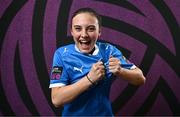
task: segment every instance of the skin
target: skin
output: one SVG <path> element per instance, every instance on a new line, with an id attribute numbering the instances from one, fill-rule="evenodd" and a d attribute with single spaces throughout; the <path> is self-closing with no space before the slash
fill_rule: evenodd
<path id="1" fill-rule="evenodd" d="M 82 13 L 84 14 L 79 14 L 74 17 L 72 21 L 72 26 L 71 33 L 73 37 L 74 41 L 76 45 L 82 53 L 90 53 L 93 49 L 97 40 L 101 33 L 100 32 L 98 21 L 96 18 L 97 17 L 91 17 L 93 16 L 86 13 Z"/>
<path id="2" fill-rule="evenodd" d="M 87 54 L 91 53 L 99 36 L 101 35 L 101 31 L 98 22 L 97 18 L 91 14 L 86 12 L 87 13 L 81 13 L 75 16 L 72 20 L 72 24 L 71 33 L 73 37 L 75 43 L 79 50 L 83 53 L 87 53 Z M 52 88 L 51 96 L 52 102 L 56 107 L 62 106 L 67 103 L 71 102 L 73 100 L 79 95 L 88 89 L 92 84 L 87 78 L 86 76 L 80 80 L 73 84 L 61 87 L 58 87 Z M 136 69 L 131 70 L 125 69 L 120 66 L 120 60 L 116 58 L 111 56 L 109 59 L 109 69 L 114 75 L 119 76 L 130 83 L 134 85 L 140 85 L 144 84 L 145 80 L 145 76 L 144 78 L 142 71 L 137 67 Z M 98 62 L 93 64 L 91 69 L 87 75 L 93 82 L 97 82 L 102 79 L 102 78 L 105 74 L 105 68 L 102 61 L 98 61 Z"/>

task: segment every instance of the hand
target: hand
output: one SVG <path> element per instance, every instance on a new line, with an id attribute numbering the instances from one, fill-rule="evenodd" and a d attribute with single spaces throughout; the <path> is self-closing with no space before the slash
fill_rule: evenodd
<path id="1" fill-rule="evenodd" d="M 120 70 L 121 72 L 122 67 L 119 65 L 121 64 L 120 60 L 116 58 L 111 56 L 109 59 L 109 71 L 116 75 L 117 75 Z"/>
<path id="2" fill-rule="evenodd" d="M 89 73 L 88 72 L 88 77 L 90 77 L 93 82 L 97 82 L 103 78 L 105 74 L 105 69 L 104 65 L 102 61 L 98 61 L 97 63 L 93 64 L 91 69 Z"/>

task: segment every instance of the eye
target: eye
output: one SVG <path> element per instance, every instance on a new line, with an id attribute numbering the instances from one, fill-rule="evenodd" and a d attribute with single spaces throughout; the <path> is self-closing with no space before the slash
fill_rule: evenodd
<path id="1" fill-rule="evenodd" d="M 88 27 L 87 31 L 88 30 L 90 32 L 92 32 L 96 30 L 96 28 L 94 27 Z"/>
<path id="2" fill-rule="evenodd" d="M 74 30 L 78 32 L 82 30 L 82 27 L 77 25 L 76 25 L 72 28 L 74 28 Z"/>
<path id="3" fill-rule="evenodd" d="M 76 32 L 77 31 L 81 31 L 81 28 L 79 27 L 75 27 Z"/>

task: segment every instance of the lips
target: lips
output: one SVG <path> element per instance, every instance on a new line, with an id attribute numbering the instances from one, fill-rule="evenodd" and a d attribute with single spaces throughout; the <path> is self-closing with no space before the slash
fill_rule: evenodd
<path id="1" fill-rule="evenodd" d="M 91 41 L 90 41 L 83 40 L 79 41 L 81 48 L 86 50 L 90 48 Z"/>
<path id="2" fill-rule="evenodd" d="M 80 44 L 82 44 L 88 45 L 92 42 L 90 41 L 80 41 Z"/>

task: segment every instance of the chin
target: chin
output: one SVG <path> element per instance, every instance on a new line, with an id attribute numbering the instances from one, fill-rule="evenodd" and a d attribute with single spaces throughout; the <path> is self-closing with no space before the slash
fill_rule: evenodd
<path id="1" fill-rule="evenodd" d="M 83 48 L 85 49 L 80 48 L 80 50 L 82 53 L 86 53 L 87 54 L 91 52 L 91 49 L 89 48 Z"/>
<path id="2" fill-rule="evenodd" d="M 82 53 L 89 54 L 91 52 L 86 50 L 81 50 Z"/>

